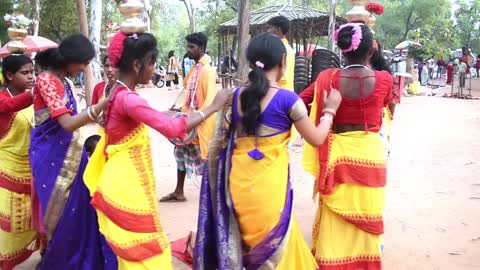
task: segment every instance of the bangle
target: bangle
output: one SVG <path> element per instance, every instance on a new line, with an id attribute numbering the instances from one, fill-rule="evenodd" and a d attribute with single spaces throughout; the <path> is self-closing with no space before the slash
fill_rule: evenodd
<path id="1" fill-rule="evenodd" d="M 206 120 L 206 116 L 204 112 L 202 111 L 198 111 L 198 112 L 202 117 L 204 122 Z"/>
<path id="2" fill-rule="evenodd" d="M 87 114 L 91 121 L 95 121 L 96 119 L 97 118 L 93 117 L 90 109 L 92 107 L 88 107 L 87 110 Z"/>
<path id="3" fill-rule="evenodd" d="M 332 109 L 326 108 L 322 110 L 322 113 L 329 113 L 333 115 L 334 116 L 336 115 L 336 111 Z"/>
<path id="4" fill-rule="evenodd" d="M 330 122 L 328 123 L 333 124 L 333 119 L 332 115 L 327 114 L 323 115 L 320 119 L 320 122 L 325 121 L 323 120 Z"/>
<path id="5" fill-rule="evenodd" d="M 89 108 L 91 108 L 91 113 L 94 118 L 98 118 L 98 116 L 99 116 L 97 112 L 95 111 L 94 106 L 90 106 Z"/>

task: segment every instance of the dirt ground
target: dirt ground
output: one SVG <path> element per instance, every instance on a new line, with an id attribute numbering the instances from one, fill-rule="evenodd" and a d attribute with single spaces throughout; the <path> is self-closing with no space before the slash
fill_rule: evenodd
<path id="1" fill-rule="evenodd" d="M 383 268 L 389 270 L 405 270 L 409 269 L 424 270 L 457 270 L 480 269 L 480 177 L 480 101 L 452 99 L 439 97 L 447 90 L 439 89 L 435 97 L 403 97 L 401 103 L 397 108 L 391 136 L 391 156 L 389 164 L 385 218 L 385 253 L 383 257 Z M 196 226 L 198 206 L 199 190 L 194 181 L 187 181 L 186 188 L 187 203 L 160 203 L 160 219 L 171 241 L 184 237 Z M 303 171 L 300 163 L 302 148 L 297 146 L 292 152 L 292 175 L 295 191 L 295 214 L 308 243 L 311 243 L 311 226 L 316 207 L 311 198 L 313 179 Z M 173 157 L 173 146 L 157 132 L 151 132 L 152 148 L 157 180 L 157 193 L 159 197 L 174 190 L 176 176 L 176 169 Z M 141 93 L 151 105 L 160 110 L 166 110 L 174 101 L 180 91 L 169 91 L 165 89 L 142 89 Z M 40 257 L 36 254 L 16 270 L 32 269 Z M 480 80 L 472 79 L 472 95 L 480 97 Z M 175 270 L 190 269 L 174 259 Z"/>

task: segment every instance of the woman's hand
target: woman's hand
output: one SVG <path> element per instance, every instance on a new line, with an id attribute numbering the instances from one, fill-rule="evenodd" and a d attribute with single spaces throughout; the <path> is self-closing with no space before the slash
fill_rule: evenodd
<path id="1" fill-rule="evenodd" d="M 228 88 L 225 88 L 218 92 L 213 101 L 211 105 L 210 105 L 214 111 L 218 111 L 222 109 L 229 98 L 233 93 L 232 89 Z"/>
<path id="2" fill-rule="evenodd" d="M 324 110 L 328 110 L 336 112 L 338 109 L 341 103 L 342 99 L 341 93 L 336 89 L 331 89 L 330 93 L 327 96 L 327 92 L 325 90 L 323 100 Z"/>

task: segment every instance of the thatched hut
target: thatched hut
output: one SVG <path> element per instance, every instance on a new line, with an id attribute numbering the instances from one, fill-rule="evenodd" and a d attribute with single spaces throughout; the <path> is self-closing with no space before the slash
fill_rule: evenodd
<path id="1" fill-rule="evenodd" d="M 290 44 L 295 44 L 297 52 L 303 51 L 307 52 L 310 44 L 317 45 L 320 37 L 328 36 L 330 14 L 316 9 L 294 5 L 287 4 L 283 5 L 277 5 L 261 8 L 250 13 L 249 22 L 249 34 L 253 36 L 267 31 L 267 23 L 271 18 L 281 15 L 287 17 L 291 23 L 288 38 Z M 217 30 L 217 34 L 220 38 L 220 42 L 218 50 L 220 60 L 222 56 L 232 55 L 236 50 L 238 18 L 234 18 L 221 24 Z M 305 85 L 309 76 L 309 59 L 297 59 L 296 69 L 296 77 L 295 81 L 305 81 Z M 346 23 L 346 19 L 336 16 L 336 26 Z M 239 50 L 244 50 L 248 44 L 240 44 Z M 296 79 L 298 75 L 305 79 Z M 298 74 L 303 73 L 304 69 L 308 74 Z M 298 70 L 303 72 L 297 72 Z"/>

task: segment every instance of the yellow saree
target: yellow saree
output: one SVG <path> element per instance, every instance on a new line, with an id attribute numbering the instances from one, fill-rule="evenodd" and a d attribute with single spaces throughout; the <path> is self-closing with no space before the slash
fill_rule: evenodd
<path id="1" fill-rule="evenodd" d="M 85 172 L 84 178 L 93 198 L 91 203 L 97 210 L 100 229 L 113 251 L 117 255 L 119 270 L 154 269 L 172 269 L 170 246 L 165 233 L 160 225 L 152 162 L 150 151 L 150 142 L 146 126 L 142 124 L 117 144 L 105 146 L 107 134 L 101 138 Z"/>
<path id="2" fill-rule="evenodd" d="M 355 131 L 338 134 L 331 134 L 323 145 L 317 149 L 305 143 L 304 149 L 303 164 L 305 169 L 315 177 L 314 196 L 320 192 L 319 205 L 312 230 L 313 244 L 312 251 L 321 270 L 338 270 L 357 269 L 368 270 L 381 269 L 381 253 L 383 248 L 382 237 L 383 232 L 384 188 L 386 181 L 386 163 L 383 143 L 378 133 L 361 131 Z M 330 85 L 328 80 L 320 79 L 316 85 L 314 100 L 311 110 L 310 118 L 312 122 L 317 123 L 319 119 L 317 113 L 322 111 L 317 102 L 318 98 Z"/>
<path id="3" fill-rule="evenodd" d="M 264 155 L 263 159 L 258 161 L 251 158 L 248 153 L 251 149 L 255 148 L 255 138 L 249 137 L 238 138 L 232 157 L 232 166 L 230 176 L 230 191 L 233 204 L 239 225 L 243 242 L 247 247 L 252 248 L 258 245 L 279 222 L 283 210 L 285 206 L 287 186 L 289 179 L 289 157 L 287 145 L 290 137 L 290 131 L 275 136 L 258 138 L 258 148 Z M 293 215 L 290 219 L 290 226 L 280 252 L 275 256 L 271 260 L 278 270 L 285 269 L 301 269 L 310 270 L 318 268 L 312 255 L 303 237 Z"/>
<path id="4" fill-rule="evenodd" d="M 0 236 L 0 269 L 11 269 L 25 260 L 38 248 L 37 241 L 38 232 L 32 228 L 31 217 L 31 180 L 32 182 L 30 163 L 28 155 L 28 151 L 30 143 L 30 137 L 31 125 L 27 119 L 33 119 L 33 108 L 29 107 L 13 115 L 12 120 L 9 124 L 8 130 L 0 136 Z"/>

